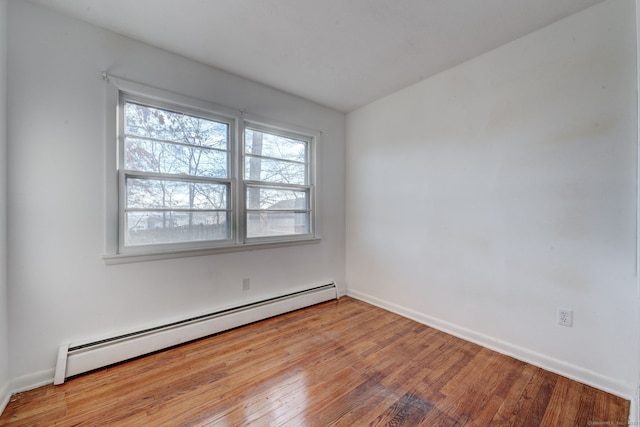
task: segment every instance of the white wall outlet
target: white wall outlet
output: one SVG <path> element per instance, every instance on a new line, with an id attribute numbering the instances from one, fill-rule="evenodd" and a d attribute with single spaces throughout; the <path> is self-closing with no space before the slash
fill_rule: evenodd
<path id="1" fill-rule="evenodd" d="M 558 308 L 558 324 L 564 326 L 568 327 L 572 327 L 573 323 L 573 311 L 569 309 L 562 308 Z"/>
<path id="2" fill-rule="evenodd" d="M 247 291 L 250 290 L 250 279 L 248 278 L 243 278 L 242 281 L 242 289 L 243 291 Z"/>

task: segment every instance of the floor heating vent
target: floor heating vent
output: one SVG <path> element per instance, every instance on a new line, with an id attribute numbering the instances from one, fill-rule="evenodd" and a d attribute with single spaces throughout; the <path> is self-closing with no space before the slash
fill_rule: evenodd
<path id="1" fill-rule="evenodd" d="M 62 345 L 59 349 L 54 379 L 54 384 L 62 384 L 68 378 L 83 373 L 150 353 L 264 319 L 337 298 L 337 290 L 334 282 L 293 293 L 256 302 L 233 308 L 195 317 L 172 323 L 91 342 Z"/>

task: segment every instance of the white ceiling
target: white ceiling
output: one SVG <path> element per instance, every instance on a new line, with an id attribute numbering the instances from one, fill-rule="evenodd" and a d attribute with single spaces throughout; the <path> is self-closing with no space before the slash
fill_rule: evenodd
<path id="1" fill-rule="evenodd" d="M 345 113 L 490 50 L 602 1 L 598 0 L 29 0 L 32 2 L 113 31 L 215 67 L 317 102 Z"/>

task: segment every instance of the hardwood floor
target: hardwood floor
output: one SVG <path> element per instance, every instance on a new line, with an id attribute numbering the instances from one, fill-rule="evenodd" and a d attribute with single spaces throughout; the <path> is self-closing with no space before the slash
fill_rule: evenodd
<path id="1" fill-rule="evenodd" d="M 373 426 L 586 426 L 590 424 L 626 425 L 630 402 L 454 337 L 351 298 L 343 298 L 270 319 L 72 379 L 60 386 L 51 385 L 15 395 L 0 418 L 0 425 L 23 426 L 93 426 L 97 425 L 156 426 Z"/>

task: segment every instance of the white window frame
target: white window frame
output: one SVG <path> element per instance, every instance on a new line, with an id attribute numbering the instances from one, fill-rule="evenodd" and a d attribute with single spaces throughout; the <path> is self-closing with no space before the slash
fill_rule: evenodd
<path id="1" fill-rule="evenodd" d="M 248 187 L 261 188 L 276 188 L 299 191 L 306 191 L 308 195 L 308 205 L 306 210 L 309 214 L 308 224 L 309 232 L 305 234 L 276 236 L 250 237 L 244 236 L 245 243 L 255 243 L 279 241 L 289 241 L 306 240 L 315 237 L 315 232 L 317 227 L 315 209 L 316 199 L 315 195 L 316 191 L 316 137 L 266 124 L 248 120 L 245 120 L 243 124 L 243 132 L 241 140 L 242 156 L 242 172 L 243 176 L 242 183 L 243 203 L 246 203 Z M 245 166 L 247 155 L 244 150 L 245 146 L 244 142 L 245 138 L 244 132 L 247 128 L 271 134 L 305 142 L 307 144 L 306 161 L 307 169 L 306 184 L 286 184 L 270 183 L 262 181 L 252 181 L 244 176 Z M 242 231 L 247 232 L 246 220 L 249 210 L 246 206 L 242 206 L 243 215 L 243 222 Z"/>
<path id="2" fill-rule="evenodd" d="M 192 256 L 312 243 L 320 241 L 320 233 L 318 193 L 318 151 L 321 132 L 246 113 L 201 100 L 114 77 L 108 75 L 107 80 L 106 161 L 106 212 L 105 251 L 103 258 L 107 264 L 114 264 Z M 215 180 L 227 183 L 230 188 L 228 205 L 231 211 L 231 223 L 230 238 L 226 240 L 198 241 L 152 245 L 124 246 L 124 206 L 125 172 L 122 168 L 124 158 L 122 132 L 118 127 L 122 122 L 124 99 L 163 109 L 181 112 L 229 124 L 229 177 Z M 247 238 L 246 233 L 246 198 L 247 184 L 252 185 L 244 178 L 244 130 L 246 126 L 266 132 L 297 139 L 307 142 L 308 170 L 307 184 L 309 201 L 309 234 L 302 234 Z"/>

